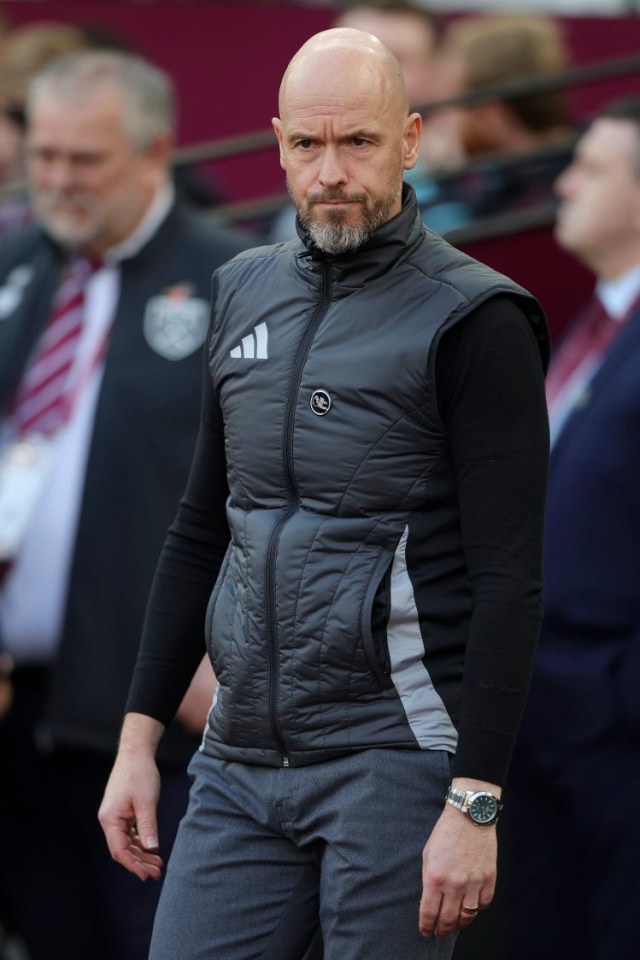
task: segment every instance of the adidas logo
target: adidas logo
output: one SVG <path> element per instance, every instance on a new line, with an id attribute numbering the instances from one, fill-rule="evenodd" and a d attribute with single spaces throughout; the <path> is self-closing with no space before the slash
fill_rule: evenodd
<path id="1" fill-rule="evenodd" d="M 268 334 L 266 322 L 262 322 L 254 328 L 253 332 L 242 338 L 241 343 L 230 351 L 231 358 L 254 359 L 268 359 Z"/>

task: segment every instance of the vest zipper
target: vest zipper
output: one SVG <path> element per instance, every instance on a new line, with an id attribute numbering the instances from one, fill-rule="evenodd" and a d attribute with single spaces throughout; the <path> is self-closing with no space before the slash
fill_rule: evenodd
<path id="1" fill-rule="evenodd" d="M 316 332 L 331 303 L 331 267 L 326 263 L 322 263 L 322 273 L 320 299 L 298 349 L 293 367 L 288 391 L 283 434 L 283 455 L 286 481 L 290 497 L 290 507 L 273 528 L 268 542 L 265 563 L 265 592 L 267 603 L 266 633 L 269 668 L 269 710 L 272 732 L 282 760 L 282 767 L 290 767 L 279 717 L 278 679 L 279 657 L 279 647 L 276 627 L 277 609 L 275 594 L 275 560 L 282 528 L 299 506 L 299 499 L 293 464 L 293 441 L 296 404 L 303 370 Z"/>

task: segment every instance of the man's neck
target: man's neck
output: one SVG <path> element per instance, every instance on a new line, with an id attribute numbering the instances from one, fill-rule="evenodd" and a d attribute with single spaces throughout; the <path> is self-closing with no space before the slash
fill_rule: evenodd
<path id="1" fill-rule="evenodd" d="M 629 310 L 640 294 L 640 261 L 638 263 L 613 277 L 599 277 L 596 287 L 596 292 L 610 316 L 621 319 L 625 318 Z"/>
<path id="2" fill-rule="evenodd" d="M 170 179 L 160 185 L 146 211 L 133 230 L 125 239 L 108 249 L 103 255 L 104 261 L 108 264 L 114 264 L 134 256 L 141 250 L 156 232 L 166 217 L 175 200 L 175 191 Z"/>

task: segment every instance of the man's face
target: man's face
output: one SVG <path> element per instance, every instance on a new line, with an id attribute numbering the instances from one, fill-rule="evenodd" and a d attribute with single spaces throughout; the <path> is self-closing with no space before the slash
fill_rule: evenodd
<path id="1" fill-rule="evenodd" d="M 637 261 L 640 248 L 640 139 L 637 126 L 631 121 L 603 118 L 594 122 L 578 143 L 573 161 L 556 182 L 556 191 L 561 201 L 557 217 L 555 233 L 559 245 L 577 256 L 598 273 L 611 276 Z"/>
<path id="2" fill-rule="evenodd" d="M 358 248 L 376 230 L 400 211 L 403 170 L 415 165 L 420 128 L 419 116 L 404 117 L 377 84 L 367 89 L 358 81 L 338 72 L 320 83 L 317 76 L 300 79 L 292 84 L 284 103 L 280 120 L 274 120 L 274 128 L 279 139 L 281 164 L 286 173 L 289 192 L 301 220 L 316 244 L 327 253 L 337 254 Z"/>
<path id="3" fill-rule="evenodd" d="M 164 159 L 156 145 L 141 151 L 134 147 L 125 128 L 123 98 L 115 89 L 106 85 L 83 97 L 70 100 L 43 91 L 33 104 L 30 117 L 27 155 L 28 171 L 35 210 L 50 234 L 62 244 L 92 255 L 99 255 L 128 237 L 143 216 L 152 200 L 164 170 Z"/>

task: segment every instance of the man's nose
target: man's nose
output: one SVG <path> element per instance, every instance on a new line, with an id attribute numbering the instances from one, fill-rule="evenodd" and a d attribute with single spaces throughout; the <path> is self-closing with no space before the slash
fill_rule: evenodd
<path id="1" fill-rule="evenodd" d="M 72 166 L 64 160 L 56 160 L 49 163 L 44 174 L 44 180 L 48 188 L 62 191 L 70 189 L 73 185 L 74 181 L 74 176 Z"/>
<path id="2" fill-rule="evenodd" d="M 334 147 L 327 147 L 323 154 L 319 177 L 321 185 L 325 187 L 333 187 L 346 184 L 348 179 L 344 163 L 343 162 L 339 150 Z"/>
<path id="3" fill-rule="evenodd" d="M 561 198 L 564 199 L 568 197 L 572 191 L 574 179 L 574 174 L 573 165 L 570 165 L 557 177 L 554 183 L 553 188 L 556 195 Z"/>

